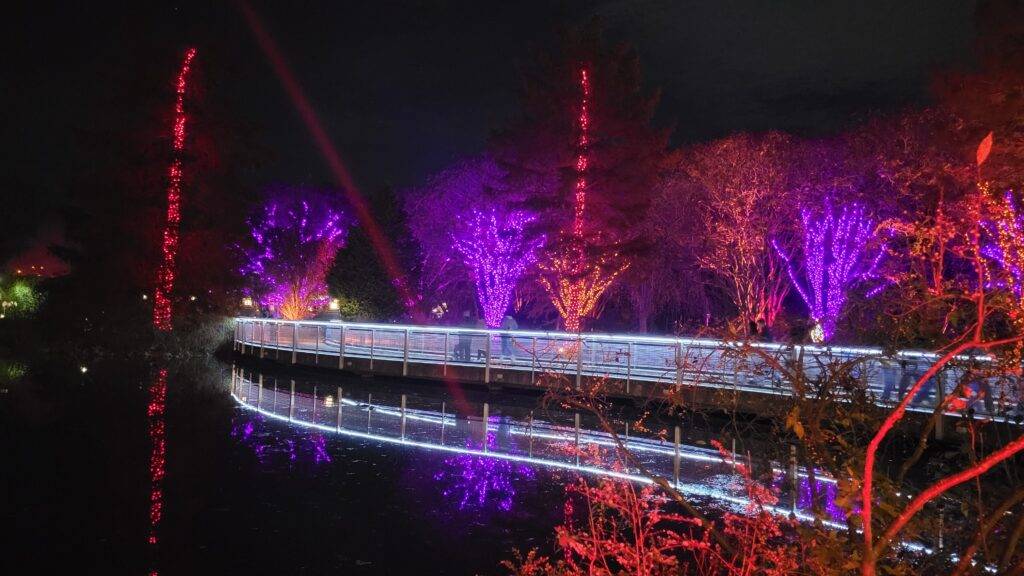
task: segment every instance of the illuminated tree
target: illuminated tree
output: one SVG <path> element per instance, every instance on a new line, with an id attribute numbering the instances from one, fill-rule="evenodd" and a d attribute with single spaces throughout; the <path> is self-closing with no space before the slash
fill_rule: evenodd
<path id="1" fill-rule="evenodd" d="M 585 319 L 597 316 L 603 296 L 630 263 L 650 249 L 639 225 L 647 213 L 667 141 L 667 132 L 651 127 L 658 98 L 644 91 L 638 62 L 633 52 L 622 46 L 606 47 L 595 28 L 571 31 L 556 55 L 543 55 L 524 69 L 523 115 L 493 142 L 495 158 L 506 174 L 503 182 L 513 206 L 520 206 L 538 216 L 534 227 L 547 238 L 546 253 L 540 259 L 540 283 L 568 331 L 579 331 Z"/>
<path id="2" fill-rule="evenodd" d="M 182 153 L 184 149 L 187 117 L 184 110 L 184 102 L 187 86 L 187 81 L 192 61 L 196 54 L 196 48 L 190 48 L 186 54 L 177 78 L 176 89 L 177 94 L 173 130 L 173 143 L 174 157 L 169 172 L 169 181 L 167 191 L 167 212 L 161 247 L 162 255 L 162 262 L 157 278 L 153 314 L 153 326 L 162 331 L 172 330 L 172 309 L 171 296 L 174 286 L 179 237 L 182 172 Z"/>
<path id="3" fill-rule="evenodd" d="M 820 323 L 824 341 L 830 340 L 834 334 L 839 316 L 846 302 L 848 289 L 858 282 L 875 277 L 877 268 L 883 254 L 881 247 L 873 257 L 868 254 L 868 245 L 875 236 L 875 224 L 858 205 L 845 206 L 837 212 L 827 202 L 822 213 L 817 219 L 807 207 L 800 210 L 803 229 L 802 265 L 806 279 L 805 285 L 800 282 L 792 257 L 777 243 L 773 243 L 776 252 L 786 263 L 789 276 L 795 288 L 808 307 L 815 322 Z"/>
<path id="4" fill-rule="evenodd" d="M 521 211 L 502 212 L 492 207 L 484 210 L 474 209 L 460 220 L 460 227 L 453 236 L 453 243 L 458 252 L 462 254 L 466 265 L 471 271 L 476 289 L 476 293 L 487 327 L 497 328 L 509 307 L 516 284 L 530 266 L 536 262 L 538 249 L 543 245 L 543 237 L 529 239 L 524 228 L 535 218 Z"/>
<path id="5" fill-rule="evenodd" d="M 1007 288 L 1014 298 L 1018 311 L 1024 310 L 1024 215 L 1018 211 L 1012 192 L 1007 191 L 1001 201 L 993 202 L 991 208 L 994 217 L 984 224 L 989 241 L 982 246 L 982 254 L 996 265 L 1001 272 L 998 278 L 994 278 L 990 284 Z"/>
<path id="6" fill-rule="evenodd" d="M 773 325 L 789 289 L 783 265 L 770 247 L 770 238 L 775 237 L 782 245 L 789 238 L 794 218 L 793 193 L 788 172 L 788 161 L 791 155 L 791 142 L 787 136 L 771 133 L 763 136 L 737 135 L 693 148 L 683 167 L 703 193 L 703 200 L 693 207 L 699 211 L 704 230 L 705 244 L 698 251 L 698 264 L 713 273 L 738 309 L 743 330 L 761 319 L 769 328 Z"/>
<path id="7" fill-rule="evenodd" d="M 285 319 L 301 319 L 309 316 L 316 308 L 325 304 L 328 298 L 326 279 L 337 253 L 345 244 L 350 219 L 331 194 L 299 188 L 279 190 L 273 193 L 258 213 L 250 219 L 252 241 L 244 251 L 246 261 L 240 272 L 249 280 L 251 293 L 262 306 L 275 310 Z"/>

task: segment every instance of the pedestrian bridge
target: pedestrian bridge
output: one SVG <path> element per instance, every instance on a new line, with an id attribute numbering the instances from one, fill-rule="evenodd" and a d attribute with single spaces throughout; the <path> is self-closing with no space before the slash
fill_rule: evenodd
<path id="1" fill-rule="evenodd" d="M 839 362 L 850 362 L 852 373 L 879 404 L 894 404 L 939 356 L 931 352 L 906 350 L 888 354 L 877 348 L 862 347 L 787 345 L 761 342 L 747 343 L 709 339 L 618 334 L 580 334 L 519 330 L 512 331 L 414 325 L 353 323 L 334 321 L 296 321 L 241 317 L 235 319 L 234 338 L 236 349 L 245 354 L 296 364 L 314 365 L 362 373 L 471 382 L 494 387 L 542 387 L 541 375 L 556 375 L 578 386 L 595 378 L 606 379 L 605 393 L 612 396 L 651 398 L 683 385 L 690 401 L 696 404 L 746 406 L 759 403 L 761 413 L 782 405 L 771 399 L 793 393 L 789 383 L 772 366 L 773 359 L 783 365 L 799 358 L 805 375 L 811 378 Z M 972 409 L 976 417 L 1014 418 L 1021 414 L 1021 400 L 1011 392 L 1020 388 L 995 379 L 976 376 L 991 359 L 984 356 L 964 356 L 947 366 L 918 393 L 909 409 L 926 413 L 959 389 L 958 397 L 951 399 L 949 415 Z"/>

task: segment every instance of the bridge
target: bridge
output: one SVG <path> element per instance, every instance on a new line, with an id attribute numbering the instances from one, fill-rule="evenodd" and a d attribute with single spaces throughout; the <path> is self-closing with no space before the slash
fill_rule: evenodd
<path id="1" fill-rule="evenodd" d="M 894 405 L 919 376 L 939 358 L 934 352 L 907 350 L 886 355 L 880 348 L 863 347 L 792 345 L 758 342 L 746 343 L 700 338 L 483 329 L 436 326 L 288 320 L 240 317 L 234 321 L 234 343 L 239 352 L 282 362 L 327 367 L 359 373 L 468 382 L 494 387 L 545 388 L 541 375 L 556 374 L 579 386 L 586 380 L 602 378 L 609 396 L 648 398 L 664 394 L 665 389 L 686 384 L 691 403 L 713 406 L 725 403 L 764 412 L 782 405 L 772 399 L 793 393 L 790 384 L 772 366 L 770 359 L 783 364 L 798 358 L 808 379 L 834 363 L 851 361 L 852 373 L 880 405 Z M 1020 414 L 1022 399 L 1007 396 L 1006 388 L 993 379 L 971 376 L 970 395 L 957 404 L 973 410 L 976 417 L 1008 419 Z M 985 356 L 964 356 L 947 366 L 916 395 L 909 410 L 929 413 L 957 389 L 959 381 L 992 359 Z"/>

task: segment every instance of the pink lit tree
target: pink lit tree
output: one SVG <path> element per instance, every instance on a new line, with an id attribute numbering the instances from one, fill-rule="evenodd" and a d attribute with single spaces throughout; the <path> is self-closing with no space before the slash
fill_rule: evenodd
<path id="1" fill-rule="evenodd" d="M 821 216 L 816 219 L 808 208 L 801 209 L 801 218 L 803 226 L 803 247 L 802 262 L 807 284 L 801 285 L 792 257 L 777 243 L 772 242 L 776 251 L 786 264 L 790 279 L 809 309 L 812 317 L 821 327 L 823 339 L 827 341 L 833 336 L 839 316 L 846 302 L 848 289 L 859 282 L 876 277 L 876 271 L 883 254 L 881 247 L 873 257 L 869 253 L 869 245 L 876 236 L 874 222 L 859 205 L 844 206 L 838 212 L 827 202 Z"/>
<path id="2" fill-rule="evenodd" d="M 338 201 L 331 194 L 302 188 L 280 190 L 273 193 L 256 215 L 250 219 L 252 242 L 243 250 L 245 259 L 241 272 L 250 282 L 250 290 L 261 306 L 275 310 L 284 318 L 292 320 L 308 317 L 316 308 L 324 305 L 328 298 L 326 279 L 337 253 L 345 244 L 350 218 L 341 208 Z"/>
<path id="3" fill-rule="evenodd" d="M 493 206 L 486 209 L 473 209 L 460 219 L 459 226 L 452 239 L 455 248 L 462 256 L 473 278 L 477 297 L 486 325 L 491 328 L 497 328 L 509 306 L 517 283 L 530 266 L 537 262 L 537 252 L 544 242 L 543 236 L 531 237 L 526 233 L 526 228 L 536 218 L 522 211 L 502 211 Z"/>

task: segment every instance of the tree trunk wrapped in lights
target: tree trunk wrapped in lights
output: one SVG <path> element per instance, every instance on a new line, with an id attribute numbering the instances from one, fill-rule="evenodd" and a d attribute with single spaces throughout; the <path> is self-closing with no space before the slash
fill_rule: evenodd
<path id="1" fill-rule="evenodd" d="M 196 52 L 196 48 L 191 48 L 187 51 L 177 79 L 176 88 L 175 119 L 173 129 L 173 147 L 174 157 L 169 172 L 169 180 L 167 192 L 167 214 L 161 247 L 162 261 L 158 274 L 156 285 L 153 314 L 153 325 L 158 331 L 172 331 L 172 307 L 171 296 L 174 286 L 179 235 L 182 173 L 182 153 L 184 149 L 187 117 L 184 110 L 184 100 L 186 92 L 188 75 Z"/>
<path id="2" fill-rule="evenodd" d="M 877 268 L 883 254 L 881 247 L 873 258 L 866 258 L 869 243 L 875 238 L 875 226 L 873 221 L 867 217 L 863 208 L 857 205 L 845 206 L 837 212 L 827 203 L 821 216 L 817 220 L 806 207 L 801 210 L 804 238 L 802 259 L 806 285 L 801 284 L 792 259 L 778 243 L 773 243 L 776 252 L 786 263 L 789 276 L 795 288 L 808 307 L 812 317 L 821 327 L 823 339 L 828 342 L 834 334 L 837 322 L 847 298 L 847 290 L 858 282 L 875 277 Z"/>
<path id="3" fill-rule="evenodd" d="M 497 328 L 509 307 L 516 284 L 530 266 L 536 262 L 538 249 L 543 245 L 544 237 L 529 238 L 524 230 L 535 218 L 521 211 L 502 213 L 495 207 L 485 210 L 474 209 L 460 220 L 460 227 L 453 236 L 453 243 L 457 251 L 462 254 L 466 265 L 471 271 L 476 289 L 476 293 L 486 325 L 490 328 Z"/>

